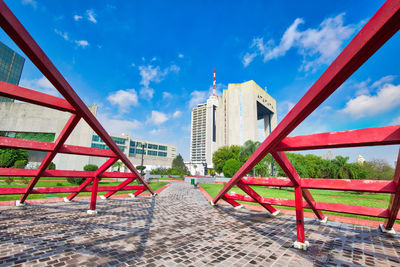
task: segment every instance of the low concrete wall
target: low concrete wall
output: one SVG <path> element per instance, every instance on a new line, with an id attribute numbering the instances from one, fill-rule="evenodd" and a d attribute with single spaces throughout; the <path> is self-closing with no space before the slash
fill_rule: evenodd
<path id="1" fill-rule="evenodd" d="M 195 183 L 206 183 L 223 182 L 227 182 L 231 179 L 230 178 L 216 177 L 203 177 L 199 176 L 197 177 L 189 176 L 185 176 L 185 180 L 183 181 L 190 183 L 191 181 L 191 179 L 195 179 Z"/>

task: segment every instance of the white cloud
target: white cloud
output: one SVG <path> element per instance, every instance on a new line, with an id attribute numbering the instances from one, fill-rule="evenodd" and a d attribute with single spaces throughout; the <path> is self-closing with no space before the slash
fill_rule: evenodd
<path id="1" fill-rule="evenodd" d="M 393 79 L 387 76 L 382 79 L 374 83 L 368 89 L 368 91 L 372 91 L 374 88 L 372 87 L 380 86 L 375 94 L 368 93 L 359 95 L 352 99 L 347 102 L 345 108 L 341 111 L 350 115 L 353 117 L 358 118 L 375 115 L 379 114 L 392 109 L 400 105 L 400 85 L 396 85 L 386 82 L 389 81 L 393 81 Z"/>
<path id="2" fill-rule="evenodd" d="M 253 53 L 246 53 L 242 61 L 245 67 L 258 55 L 263 57 L 264 62 L 283 56 L 292 48 L 297 48 L 299 54 L 303 55 L 303 63 L 300 70 L 309 71 L 314 71 L 322 65 L 331 63 L 339 53 L 345 40 L 347 40 L 359 27 L 359 25 L 344 25 L 343 19 L 345 14 L 343 13 L 335 17 L 326 19 L 322 21 L 318 28 L 310 28 L 303 31 L 298 29 L 299 25 L 304 23 L 303 19 L 297 18 L 289 28 L 284 33 L 278 45 L 274 45 L 274 40 L 270 40 L 264 44 L 264 38 L 254 38 L 250 47 Z"/>
<path id="3" fill-rule="evenodd" d="M 46 77 L 42 76 L 41 78 L 37 79 L 22 79 L 19 86 L 30 89 L 37 91 L 55 96 L 61 96 L 60 94 L 48 80 Z"/>
<path id="4" fill-rule="evenodd" d="M 142 79 L 140 83 L 146 87 L 149 87 L 150 82 L 153 82 L 158 83 L 162 81 L 168 74 L 168 73 L 173 72 L 177 73 L 181 70 L 180 69 L 177 65 L 171 65 L 163 70 L 158 66 L 149 65 L 145 66 L 139 66 L 140 75 Z"/>
<path id="5" fill-rule="evenodd" d="M 116 134 L 126 133 L 130 133 L 134 130 L 139 129 L 142 125 L 142 123 L 138 121 L 133 119 L 131 120 L 125 120 L 115 119 L 109 114 L 98 113 L 97 117 L 100 122 L 105 128 L 108 132 Z"/>
<path id="6" fill-rule="evenodd" d="M 257 55 L 256 53 L 246 53 L 242 60 L 242 65 L 243 63 L 244 67 L 247 67 L 254 59 Z"/>
<path id="7" fill-rule="evenodd" d="M 119 106 L 118 107 L 120 112 L 124 113 L 128 112 L 129 108 L 132 106 L 137 106 L 138 104 L 138 97 L 136 91 L 133 89 L 129 89 L 125 90 L 120 90 L 113 93 L 108 96 L 107 99 L 111 104 Z"/>
<path id="8" fill-rule="evenodd" d="M 148 118 L 147 122 L 152 124 L 159 125 L 167 121 L 168 120 L 168 116 L 164 113 L 163 112 L 155 111 L 153 110 L 150 118 Z"/>
<path id="9" fill-rule="evenodd" d="M 150 88 L 145 88 L 147 87 L 140 89 L 140 96 L 143 98 L 145 98 L 149 100 L 153 98 L 154 93 L 154 89 Z"/>
<path id="10" fill-rule="evenodd" d="M 36 9 L 37 7 L 37 2 L 34 0 L 23 0 L 21 1 L 23 5 L 30 5 L 34 8 Z"/>
<path id="11" fill-rule="evenodd" d="M 89 46 L 89 44 L 87 40 L 76 40 L 75 43 L 79 46 L 83 48 L 87 48 L 85 47 Z"/>
<path id="12" fill-rule="evenodd" d="M 166 133 L 166 129 L 164 128 L 157 128 L 159 129 L 154 129 L 150 131 L 150 134 L 153 135 L 161 135 Z"/>
<path id="13" fill-rule="evenodd" d="M 181 53 L 179 53 L 178 56 L 178 58 L 184 58 L 184 55 Z"/>
<path id="14" fill-rule="evenodd" d="M 208 92 L 206 91 L 198 91 L 196 90 L 192 92 L 190 96 L 191 96 L 190 101 L 189 99 L 188 105 L 190 109 L 196 106 L 201 103 L 205 102 L 207 98 L 208 94 Z"/>
<path id="15" fill-rule="evenodd" d="M 82 19 L 83 17 L 79 15 L 74 15 L 73 17 L 75 21 L 78 21 Z"/>
<path id="16" fill-rule="evenodd" d="M 69 40 L 69 36 L 67 32 L 63 32 L 56 29 L 54 30 L 57 35 L 61 36 L 64 40 L 68 41 Z"/>
<path id="17" fill-rule="evenodd" d="M 168 92 L 163 92 L 162 95 L 163 100 L 167 99 L 172 98 L 172 94 Z"/>
<path id="18" fill-rule="evenodd" d="M 87 10 L 86 12 L 87 18 L 90 22 L 95 23 L 97 23 L 96 16 L 95 12 L 92 10 Z"/>
<path id="19" fill-rule="evenodd" d="M 182 114 L 182 112 L 178 110 L 177 110 L 173 113 L 172 117 L 175 118 L 177 118 L 181 116 Z"/>

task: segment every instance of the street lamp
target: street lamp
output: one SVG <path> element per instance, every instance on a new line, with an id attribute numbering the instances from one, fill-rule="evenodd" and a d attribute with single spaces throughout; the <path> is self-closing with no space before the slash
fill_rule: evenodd
<path id="1" fill-rule="evenodd" d="M 143 173 L 144 168 L 143 170 L 144 156 L 144 148 L 146 144 L 147 143 L 143 142 L 141 143 L 142 147 L 142 152 L 141 167 L 141 174 L 143 177 L 144 171 Z"/>

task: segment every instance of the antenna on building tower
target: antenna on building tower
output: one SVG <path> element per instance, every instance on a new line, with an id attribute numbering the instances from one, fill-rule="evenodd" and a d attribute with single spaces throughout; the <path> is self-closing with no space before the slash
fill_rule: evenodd
<path id="1" fill-rule="evenodd" d="M 213 82 L 213 96 L 216 96 L 216 78 L 215 69 L 214 67 Z"/>

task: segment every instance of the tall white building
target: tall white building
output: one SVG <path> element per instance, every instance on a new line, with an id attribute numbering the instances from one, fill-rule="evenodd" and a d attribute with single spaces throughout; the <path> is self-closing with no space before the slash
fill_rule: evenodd
<path id="1" fill-rule="evenodd" d="M 248 140 L 257 141 L 266 137 L 277 126 L 276 101 L 270 95 L 253 81 L 250 81 L 242 83 L 228 84 L 228 89 L 223 90 L 222 98 L 217 96 L 215 90 L 215 70 L 214 72 L 214 80 L 213 93 L 205 103 L 200 104 L 192 110 L 190 156 L 191 164 L 202 164 L 206 163 L 208 168 L 213 168 L 212 157 L 213 153 L 221 146 L 242 145 Z"/>

